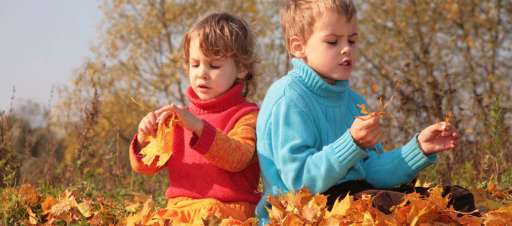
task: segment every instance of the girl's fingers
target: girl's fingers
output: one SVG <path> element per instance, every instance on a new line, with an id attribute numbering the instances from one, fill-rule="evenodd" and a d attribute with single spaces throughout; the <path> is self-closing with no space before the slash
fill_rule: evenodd
<path id="1" fill-rule="evenodd" d="M 150 112 L 149 115 L 149 121 L 151 124 L 155 124 L 157 120 L 157 117 L 155 113 L 154 112 Z"/>
<path id="2" fill-rule="evenodd" d="M 171 111 L 172 112 L 176 111 L 177 107 L 175 104 L 171 104 L 166 106 L 165 106 L 155 111 L 155 113 L 157 117 L 157 118 L 162 114 L 165 112 Z"/>

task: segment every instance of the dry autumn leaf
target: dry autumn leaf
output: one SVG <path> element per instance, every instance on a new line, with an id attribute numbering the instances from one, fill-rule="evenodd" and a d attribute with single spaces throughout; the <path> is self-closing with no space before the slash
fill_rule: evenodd
<path id="1" fill-rule="evenodd" d="M 50 196 L 48 196 L 43 202 L 41 205 L 43 212 L 44 215 L 48 214 L 52 206 L 56 204 L 56 201 L 54 197 Z"/>
<path id="2" fill-rule="evenodd" d="M 19 194 L 22 198 L 26 205 L 27 204 L 29 206 L 33 206 L 37 204 L 39 200 L 39 196 L 38 196 L 36 188 L 30 184 L 23 184 L 19 189 Z"/>
<path id="3" fill-rule="evenodd" d="M 32 209 L 27 207 L 26 209 L 29 216 L 27 217 L 29 217 L 28 222 L 31 225 L 36 225 L 38 223 L 36 215 L 32 210 L 31 210 Z"/>
<path id="4" fill-rule="evenodd" d="M 145 137 L 145 141 L 149 142 L 140 152 L 143 157 L 142 160 L 145 165 L 151 165 L 158 156 L 158 160 L 156 164 L 157 167 L 163 166 L 171 156 L 172 154 L 174 128 L 174 126 L 177 121 L 177 117 L 173 114 L 169 121 L 163 122 L 159 124 L 157 129 L 156 136 Z"/>
<path id="5" fill-rule="evenodd" d="M 453 123 L 453 114 L 450 110 L 449 112 L 447 112 L 445 116 L 444 121 L 445 122 L 450 124 Z"/>
<path id="6" fill-rule="evenodd" d="M 370 195 L 363 195 L 360 199 L 354 200 L 352 196 L 348 195 L 343 199 L 337 200 L 330 211 L 322 205 L 324 196 L 307 194 L 308 190 L 301 190 L 296 193 L 290 193 L 274 197 L 269 197 L 269 202 L 272 206 L 269 208 L 270 226 L 279 225 L 310 225 L 314 226 L 339 225 L 476 225 L 506 225 L 506 222 L 512 221 L 512 205 L 503 206 L 497 210 L 486 212 L 482 217 L 478 217 L 465 213 L 456 212 L 452 207 L 448 207 L 448 196 L 442 197 L 442 187 L 435 187 L 429 190 L 430 195 L 425 197 L 417 193 L 406 194 L 403 199 L 402 203 L 396 205 L 390 209 L 391 214 L 385 214 L 372 205 L 373 199 Z M 323 208 L 313 210 L 312 207 L 314 203 Z"/>

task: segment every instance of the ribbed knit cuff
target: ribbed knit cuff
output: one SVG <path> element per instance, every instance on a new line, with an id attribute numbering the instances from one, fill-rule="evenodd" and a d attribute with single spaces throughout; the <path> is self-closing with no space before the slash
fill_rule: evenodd
<path id="1" fill-rule="evenodd" d="M 343 135 L 334 142 L 327 146 L 327 148 L 333 150 L 335 154 L 334 155 L 339 163 L 338 167 L 345 166 L 347 164 L 351 164 L 358 160 L 367 157 L 367 152 L 360 148 L 354 141 L 348 129 Z"/>
<path id="2" fill-rule="evenodd" d="M 204 120 L 203 121 L 203 130 L 201 134 L 202 135 L 198 137 L 197 135 L 193 134 L 192 136 L 189 144 L 191 148 L 197 151 L 202 154 L 203 154 L 207 153 L 215 138 L 216 133 L 216 129 L 209 123 Z"/>
<path id="3" fill-rule="evenodd" d="M 143 156 L 140 153 L 141 150 L 140 149 L 138 142 L 138 133 L 135 133 L 135 134 L 131 141 L 130 146 L 130 151 L 136 156 L 140 159 Z"/>
<path id="4" fill-rule="evenodd" d="M 415 134 L 413 138 L 406 144 L 402 147 L 402 154 L 406 163 L 410 166 L 412 171 L 415 173 L 417 173 L 424 168 L 436 162 L 437 156 L 436 154 L 432 154 L 428 156 L 426 156 L 420 148 L 420 147 L 417 140 L 417 134 Z"/>

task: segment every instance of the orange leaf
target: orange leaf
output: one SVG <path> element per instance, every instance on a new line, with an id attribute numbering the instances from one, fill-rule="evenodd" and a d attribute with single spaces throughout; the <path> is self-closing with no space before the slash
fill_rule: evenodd
<path id="1" fill-rule="evenodd" d="M 39 199 L 36 188 L 30 184 L 23 184 L 19 189 L 19 193 L 25 203 L 29 206 L 33 206 L 37 204 L 39 200 Z"/>
<path id="2" fill-rule="evenodd" d="M 453 114 L 450 110 L 445 116 L 444 122 L 445 121 L 447 123 L 451 124 L 453 121 Z"/>
<path id="3" fill-rule="evenodd" d="M 361 114 L 368 115 L 370 114 L 367 109 L 365 104 L 358 104 L 357 107 L 359 107 L 361 112 Z"/>
<path id="4" fill-rule="evenodd" d="M 42 206 L 43 214 L 47 215 L 53 205 L 55 205 L 56 201 L 54 197 L 50 196 L 48 196 L 43 202 L 41 205 Z"/>
<path id="5" fill-rule="evenodd" d="M 156 164 L 157 167 L 163 166 L 171 156 L 172 154 L 173 143 L 174 125 L 176 122 L 176 115 L 172 114 L 169 124 L 163 122 L 158 125 L 158 128 L 156 133 L 156 137 L 150 136 L 145 140 L 150 143 L 142 149 L 140 153 L 143 157 L 142 159 L 143 163 L 147 165 L 151 165 L 158 156 L 158 160 Z"/>

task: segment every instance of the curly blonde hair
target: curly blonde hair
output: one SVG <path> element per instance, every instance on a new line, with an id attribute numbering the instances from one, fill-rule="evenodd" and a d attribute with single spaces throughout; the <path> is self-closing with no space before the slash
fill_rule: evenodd
<path id="1" fill-rule="evenodd" d="M 191 29 L 185 34 L 183 41 L 183 55 L 186 71 L 188 74 L 190 43 L 193 35 L 199 36 L 200 50 L 207 58 L 219 58 L 232 57 L 238 67 L 244 67 L 248 72 L 244 79 L 245 87 L 244 96 L 247 95 L 249 87 L 255 87 L 253 79 L 255 72 L 255 66 L 257 58 L 254 52 L 254 37 L 246 21 L 240 18 L 225 12 L 209 13 L 193 25 Z"/>

